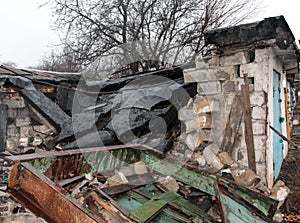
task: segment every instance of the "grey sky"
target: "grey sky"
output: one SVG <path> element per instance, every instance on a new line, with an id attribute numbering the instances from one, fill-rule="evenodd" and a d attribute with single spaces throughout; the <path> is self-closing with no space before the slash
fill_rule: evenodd
<path id="1" fill-rule="evenodd" d="M 0 41 L 0 62 L 7 61 L 15 62 L 20 67 L 25 67 L 37 65 L 40 59 L 45 55 L 50 52 L 53 45 L 59 43 L 59 38 L 55 31 L 51 30 L 51 11 L 47 7 L 39 8 L 38 6 L 41 1 L 35 0 L 0 0 L 0 26 L 1 30 Z M 298 25 L 298 5 L 295 0 L 262 0 L 262 5 L 265 5 L 265 9 L 263 9 L 260 15 L 250 21 L 258 21 L 264 18 L 273 16 L 284 15 L 296 39 L 300 39 L 300 25 Z"/>

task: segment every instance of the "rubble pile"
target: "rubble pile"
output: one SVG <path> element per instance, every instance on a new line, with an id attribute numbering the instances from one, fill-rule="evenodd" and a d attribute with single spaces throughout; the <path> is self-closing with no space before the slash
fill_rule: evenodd
<path id="1" fill-rule="evenodd" d="M 104 219 L 108 222 L 147 222 L 151 218 L 155 223 L 164 218 L 167 222 L 189 222 L 192 218 L 196 222 L 206 221 L 211 222 L 222 222 L 228 214 L 227 210 L 238 218 L 245 217 L 249 219 L 256 219 L 266 223 L 270 221 L 289 192 L 285 185 L 281 181 L 270 192 L 252 171 L 231 164 L 231 167 L 219 172 L 214 172 L 209 168 L 200 170 L 198 166 L 183 162 L 178 158 L 164 155 L 160 152 L 147 146 L 133 145 L 131 147 L 121 146 L 112 146 L 100 148 L 93 148 L 38 154 L 33 154 L 10 158 L 14 164 L 12 168 L 8 185 L 11 194 L 21 200 L 25 198 L 27 206 L 37 214 L 52 222 L 60 222 L 62 218 L 68 218 L 70 222 L 77 222 L 73 219 L 89 218 L 91 222 L 98 222 Z M 64 206 L 66 213 L 58 213 L 56 209 L 49 209 L 48 203 L 50 199 L 54 207 Z M 34 209 L 32 204 L 37 205 L 38 210 Z M 34 197 L 28 196 L 34 192 Z"/>
<path id="2" fill-rule="evenodd" d="M 278 210 L 287 197 L 290 191 L 282 181 L 275 182 L 288 149 L 287 143 L 282 141 L 282 134 L 289 138 L 290 118 L 293 106 L 287 103 L 293 102 L 292 76 L 298 71 L 298 60 L 295 56 L 296 48 L 292 41 L 293 37 L 283 17 L 273 17 L 257 23 L 243 25 L 232 28 L 213 30 L 205 34 L 206 43 L 214 45 L 206 56 L 196 58 L 195 68 L 176 67 L 104 80 L 87 79 L 88 75 L 51 73 L 0 67 L 0 150 L 13 165 L 4 160 L 0 159 L 1 191 L 6 192 L 6 181 L 10 193 L 37 215 L 51 222 L 60 222 L 67 218 L 71 222 L 78 222 L 80 218 L 88 222 L 237 222 L 259 222 L 282 221 L 282 216 Z M 21 212 L 27 211 L 17 204 L 11 209 L 9 198 L 4 192 L 0 197 L 3 201 L 0 213 Z M 258 31 L 259 35 L 245 36 L 245 30 L 250 34 Z M 11 174 L 7 180 L 7 171 Z"/>

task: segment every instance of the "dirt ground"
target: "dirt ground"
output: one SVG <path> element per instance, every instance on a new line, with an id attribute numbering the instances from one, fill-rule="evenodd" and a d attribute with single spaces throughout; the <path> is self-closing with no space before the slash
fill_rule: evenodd
<path id="1" fill-rule="evenodd" d="M 285 159 L 283 164 L 279 178 L 284 181 L 291 191 L 287 199 L 281 209 L 284 215 L 285 222 L 300 222 L 300 149 L 290 148 L 288 155 Z M 300 146 L 300 125 L 292 127 L 292 141 L 296 143 Z M 300 120 L 300 98 L 298 97 L 296 110 L 294 114 L 294 120 Z"/>
<path id="2" fill-rule="evenodd" d="M 287 199 L 281 208 L 282 213 L 283 211 L 285 221 L 283 222 L 300 222 L 300 149 L 296 150 L 295 149 L 291 149 L 288 155 L 283 164 L 279 178 L 279 179 L 283 180 L 290 189 L 291 191 Z"/>

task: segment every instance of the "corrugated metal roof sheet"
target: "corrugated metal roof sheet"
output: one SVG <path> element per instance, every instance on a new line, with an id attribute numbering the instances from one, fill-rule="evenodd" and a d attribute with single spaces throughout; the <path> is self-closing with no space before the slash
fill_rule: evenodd
<path id="1" fill-rule="evenodd" d="M 76 73 L 60 72 L 48 71 L 32 69 L 21 69 L 7 66 L 3 65 L 0 65 L 0 75 L 26 76 L 27 78 L 32 79 L 40 79 L 47 80 L 51 79 L 70 80 L 79 80 L 81 76 L 81 74 L 80 73 Z"/>

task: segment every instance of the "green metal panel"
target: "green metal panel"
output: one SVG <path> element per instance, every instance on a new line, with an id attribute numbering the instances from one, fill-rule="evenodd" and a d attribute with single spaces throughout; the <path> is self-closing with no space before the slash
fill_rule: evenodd
<path id="1" fill-rule="evenodd" d="M 171 160 L 167 159 L 160 160 L 158 157 L 153 157 L 150 160 L 148 156 L 147 158 L 149 159 L 143 159 L 143 161 L 149 165 L 151 165 L 151 168 L 158 172 L 167 176 L 172 176 L 178 180 L 193 187 L 198 189 L 211 195 L 215 195 L 214 189 L 213 187 L 214 183 L 216 180 L 216 176 L 214 175 L 203 172 L 195 172 L 188 169 L 174 159 Z M 149 160 L 153 161 L 151 162 L 147 161 Z"/>
<path id="2" fill-rule="evenodd" d="M 259 217 L 254 214 L 244 206 L 238 203 L 230 197 L 226 195 L 221 193 L 219 197 L 223 212 L 224 220 L 225 223 L 268 223 Z"/>
<path id="3" fill-rule="evenodd" d="M 147 202 L 135 210 L 130 213 L 130 218 L 134 220 L 139 223 L 143 223 L 145 222 L 153 216 L 155 215 L 162 210 L 162 209 L 168 202 L 163 200 L 157 199 L 159 200 L 154 199 Z"/>
<path id="4" fill-rule="evenodd" d="M 180 163 L 173 160 L 167 159 L 161 160 L 157 157 L 153 157 L 152 161 L 157 161 L 151 163 L 151 168 L 160 173 L 166 175 L 172 176 L 179 181 L 180 181 L 202 191 L 210 195 L 215 196 L 214 183 L 218 181 L 222 182 L 227 188 L 233 190 L 237 197 L 238 198 L 243 200 L 247 205 L 252 206 L 256 208 L 263 214 L 266 216 L 273 215 L 278 202 L 271 198 L 263 195 L 259 193 L 233 183 L 228 180 L 224 178 L 218 177 L 216 175 L 207 173 L 203 171 L 199 172 L 194 171 L 190 170 L 185 167 Z M 148 156 L 148 158 L 142 161 L 147 162 L 147 160 L 151 160 Z"/>
<path id="5" fill-rule="evenodd" d="M 44 172 L 49 169 L 47 177 L 61 175 L 57 180 L 62 180 L 69 176 L 69 172 L 64 167 L 74 166 L 74 163 L 78 165 L 75 169 L 70 172 L 78 175 L 92 171 L 103 171 L 126 164 L 141 161 L 145 162 L 149 168 L 164 175 L 171 176 L 180 181 L 213 196 L 217 196 L 214 188 L 215 182 L 221 184 L 228 192 L 230 191 L 231 200 L 225 197 L 223 201 L 228 203 L 226 203 L 228 210 L 233 209 L 236 207 L 253 210 L 262 218 L 272 216 L 274 213 L 278 202 L 269 197 L 247 188 L 240 186 L 229 180 L 207 172 L 187 168 L 182 162 L 170 157 L 166 158 L 161 154 L 152 150 L 141 147 L 136 149 L 132 148 L 119 148 L 113 147 L 112 150 L 106 148 L 106 150 L 94 148 L 78 151 L 78 150 L 63 152 L 53 152 L 43 157 L 43 155 L 28 155 L 15 158 L 29 163 L 42 172 Z M 139 189 L 146 197 L 137 194 L 132 191 L 113 198 L 128 212 L 133 212 L 141 207 L 151 199 L 158 199 L 163 200 L 160 205 L 164 209 L 150 222 L 169 223 L 175 219 L 179 222 L 212 222 L 212 218 L 197 207 L 191 204 L 182 197 L 178 197 L 177 199 L 169 200 L 170 193 L 168 193 L 166 198 L 161 197 L 162 192 L 152 185 L 148 185 Z M 178 213 L 166 207 L 166 202 L 181 211 Z M 153 209 L 151 213 L 157 214 L 159 209 L 153 205 Z M 60 168 L 54 164 L 59 159 Z M 232 215 L 231 210 L 228 215 Z M 141 217 L 141 221 L 146 220 Z M 92 168 L 88 168 L 91 164 Z"/>
<path id="6" fill-rule="evenodd" d="M 119 196 L 113 199 L 116 201 L 116 202 L 129 212 L 131 212 L 139 208 L 140 207 L 149 200 L 144 197 L 141 195 L 133 191 L 131 191 Z M 151 223 L 176 223 L 180 222 L 185 223 L 192 223 L 192 221 L 186 217 L 179 213 L 171 209 L 165 208 L 153 219 L 151 219 Z M 147 185 L 147 186 L 140 189 L 140 191 L 144 191 L 149 190 L 146 188 L 155 188 L 159 195 L 163 193 L 157 189 L 154 185 Z M 194 221 L 198 223 L 203 222 L 201 218 L 199 221 Z"/>

